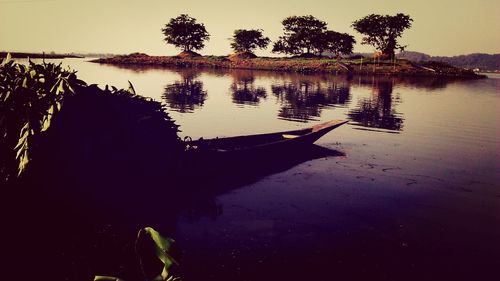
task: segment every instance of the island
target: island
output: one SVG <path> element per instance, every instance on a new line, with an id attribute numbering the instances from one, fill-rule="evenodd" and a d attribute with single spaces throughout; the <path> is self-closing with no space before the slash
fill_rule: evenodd
<path id="1" fill-rule="evenodd" d="M 353 22 L 352 27 L 364 36 L 361 43 L 373 46 L 376 51 L 371 55 L 352 54 L 356 41 L 353 35 L 328 29 L 327 23 L 311 15 L 286 17 L 282 22 L 284 33 L 273 43 L 272 52 L 283 54 L 283 57 L 257 57 L 254 52 L 257 49 L 266 49 L 271 42 L 269 37 L 264 36 L 262 29 L 236 29 L 230 41 L 234 53 L 227 56 L 203 56 L 194 51 L 203 49 L 210 36 L 203 24 L 185 13 L 171 19 L 162 30 L 165 42 L 183 50 L 180 54 L 173 56 L 152 56 L 142 53 L 136 53 L 93 60 L 93 62 L 124 65 L 144 65 L 178 67 L 239 69 L 279 71 L 307 73 L 357 74 L 407 76 L 432 76 L 462 78 L 484 78 L 471 70 L 453 66 L 443 62 L 434 61 L 416 62 L 398 58 L 395 52 L 398 48 L 401 52 L 406 47 L 397 42 L 404 30 L 411 27 L 413 19 L 408 15 L 400 13 L 392 16 L 371 14 Z"/>
<path id="2" fill-rule="evenodd" d="M 359 56 L 354 56 L 346 58 L 310 57 L 292 57 L 288 58 L 262 57 L 258 57 L 252 58 L 241 54 L 226 56 L 197 56 L 183 55 L 184 52 L 176 56 L 152 56 L 142 53 L 136 53 L 92 60 L 92 62 L 105 64 L 180 67 L 241 69 L 281 71 L 304 73 L 358 74 L 367 75 L 419 76 L 448 77 L 472 79 L 477 78 L 484 78 L 485 76 L 476 73 L 472 70 L 456 67 L 446 63 L 431 61 L 417 63 L 405 59 L 385 60 L 381 60 Z"/>

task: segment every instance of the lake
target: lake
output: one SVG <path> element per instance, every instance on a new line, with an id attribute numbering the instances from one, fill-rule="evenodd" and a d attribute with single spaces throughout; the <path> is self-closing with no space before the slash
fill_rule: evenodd
<path id="1" fill-rule="evenodd" d="M 78 71 L 78 77 L 89 83 L 127 88 L 130 80 L 138 94 L 161 101 L 181 129 L 181 137 L 201 138 L 253 134 L 302 128 L 333 119 L 349 120 L 348 124 L 333 131 L 317 141 L 317 145 L 339 152 L 335 155 L 313 159 L 263 175 L 213 196 L 200 199 L 172 217 L 160 213 L 135 212 L 134 227 L 142 222 L 175 239 L 181 255 L 180 274 L 187 280 L 349 280 L 357 279 L 384 280 L 447 280 L 468 279 L 487 280 L 497 273 L 500 257 L 500 75 L 491 73 L 488 79 L 462 81 L 449 79 L 289 74 L 263 71 L 176 69 L 102 65 L 88 62 L 83 59 L 66 59 L 61 62 Z M 102 228 L 116 236 L 117 229 L 127 228 L 127 217 L 119 222 L 110 221 Z"/>

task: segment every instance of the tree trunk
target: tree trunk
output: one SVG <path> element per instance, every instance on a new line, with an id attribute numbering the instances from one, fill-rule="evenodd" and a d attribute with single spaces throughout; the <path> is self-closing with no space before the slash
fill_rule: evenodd
<path id="1" fill-rule="evenodd" d="M 384 58 L 392 58 L 395 54 L 396 43 L 396 39 L 393 37 L 389 37 L 388 42 L 384 50 L 382 50 L 382 52 L 384 56 Z"/>

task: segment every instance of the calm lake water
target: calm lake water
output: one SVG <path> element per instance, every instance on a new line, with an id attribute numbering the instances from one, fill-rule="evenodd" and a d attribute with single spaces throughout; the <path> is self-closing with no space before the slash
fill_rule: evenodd
<path id="1" fill-rule="evenodd" d="M 491 75 L 489 79 L 458 81 L 431 78 L 351 77 L 328 75 L 305 75 L 258 71 L 177 69 L 111 66 L 91 63 L 81 59 L 66 59 L 62 62 L 77 70 L 79 78 L 87 82 L 126 88 L 131 80 L 137 93 L 163 102 L 182 131 L 180 135 L 194 138 L 253 134 L 301 128 L 333 119 L 343 119 L 351 121 L 320 139 L 317 145 L 338 151 L 340 156 L 325 157 L 304 162 L 274 174 L 265 175 L 252 183 L 239 186 L 189 207 L 173 219 L 152 226 L 164 234 L 175 239 L 182 254 L 181 271 L 186 280 L 351 280 L 359 278 L 382 280 L 409 279 L 428 280 L 471 279 L 494 280 L 500 258 L 500 75 Z M 161 213 L 156 221 L 144 215 L 144 223 L 161 221 Z"/>

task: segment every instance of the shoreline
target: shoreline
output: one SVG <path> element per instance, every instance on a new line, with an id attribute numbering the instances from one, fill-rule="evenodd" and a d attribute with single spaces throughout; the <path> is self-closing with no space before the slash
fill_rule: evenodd
<path id="1" fill-rule="evenodd" d="M 450 78 L 473 79 L 486 78 L 485 75 L 478 74 L 470 70 L 460 68 L 444 64 L 440 64 L 429 62 L 429 65 L 420 65 L 407 60 L 398 60 L 394 63 L 389 61 L 380 61 L 374 63 L 372 59 L 363 60 L 357 59 L 309 58 L 281 58 L 261 57 L 248 59 L 232 58 L 225 56 L 205 56 L 186 58 L 181 58 L 177 56 L 151 56 L 140 53 L 135 53 L 128 55 L 123 55 L 107 58 L 101 58 L 89 61 L 95 63 L 121 65 L 133 65 L 177 67 L 240 69 L 251 70 L 265 70 L 283 72 L 330 74 L 369 75 L 402 76 L 427 77 L 445 77 Z"/>
<path id="2" fill-rule="evenodd" d="M 33 53 L 15 52 L 0 52 L 0 58 L 4 58 L 10 53 L 11 57 L 14 58 L 38 58 L 53 59 L 74 58 L 84 58 L 84 56 L 81 56 L 69 54 L 57 54 L 37 53 Z"/>

